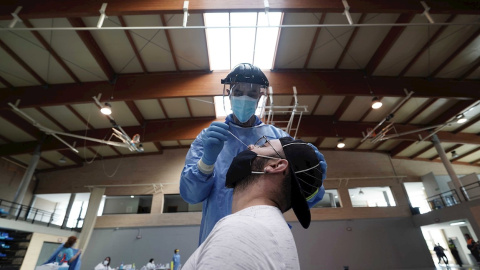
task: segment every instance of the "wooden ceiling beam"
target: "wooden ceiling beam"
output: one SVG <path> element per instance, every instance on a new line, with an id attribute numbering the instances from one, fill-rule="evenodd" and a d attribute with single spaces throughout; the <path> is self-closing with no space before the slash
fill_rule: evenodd
<path id="1" fill-rule="evenodd" d="M 434 146 L 432 143 L 431 145 L 430 145 L 426 147 L 425 147 L 419 151 L 414 154 L 408 157 L 411 159 L 414 159 L 426 152 L 435 147 Z"/>
<path id="2" fill-rule="evenodd" d="M 40 130 L 35 127 L 29 122 L 14 112 L 10 110 L 2 110 L 4 111 L 0 111 L 0 116 L 18 128 L 31 136 L 35 137 L 36 138 L 40 138 L 41 134 L 44 134 Z M 37 141 L 35 145 L 39 143 Z"/>
<path id="3" fill-rule="evenodd" d="M 403 77 L 408 70 L 417 62 L 420 57 L 426 50 L 430 48 L 430 47 L 444 31 L 448 26 L 446 25 L 442 25 L 435 33 L 417 53 L 402 70 L 399 74 L 398 77 Z M 444 22 L 449 23 L 453 21 L 453 20 L 456 16 L 457 15 L 453 14 Z"/>
<path id="4" fill-rule="evenodd" d="M 66 105 L 67 108 L 81 121 L 90 129 L 94 129 L 94 127 L 84 118 L 70 105 Z"/>
<path id="5" fill-rule="evenodd" d="M 143 116 L 138 108 L 134 102 L 135 101 L 125 101 L 126 104 L 138 122 L 141 126 L 144 125 L 145 121 L 144 117 Z"/>
<path id="6" fill-rule="evenodd" d="M 115 85 L 115 101 L 178 97 L 207 96 L 216 96 L 222 94 L 219 88 L 221 79 L 225 78 L 228 72 L 223 71 L 215 72 L 200 72 L 141 74 L 119 75 Z M 291 95 L 292 86 L 296 86 L 298 95 L 355 96 L 370 96 L 370 91 L 365 81 L 363 72 L 350 70 L 329 72 L 321 71 L 272 71 L 264 70 L 265 74 L 270 81 L 276 95 Z M 87 82 L 80 84 L 61 84 L 49 85 L 47 90 L 40 86 L 18 87 L 10 91 L 0 91 L 0 109 L 10 108 L 6 102 L 15 103 L 17 99 L 21 99 L 20 108 L 49 106 L 93 102 L 91 97 L 103 93 L 112 93 L 113 85 L 104 81 L 98 82 Z M 480 99 L 480 81 L 457 81 L 446 79 L 437 79 L 430 81 L 420 78 L 407 77 L 399 79 L 395 77 L 374 77 L 369 79 L 370 86 L 375 90 L 375 95 L 389 97 L 405 97 L 404 88 L 415 92 L 414 97 L 466 99 Z"/>
<path id="7" fill-rule="evenodd" d="M 480 29 L 478 29 L 452 53 L 451 53 L 447 59 L 443 62 L 427 77 L 432 78 L 433 78 L 442 70 L 454 59 L 467 47 L 480 35 Z"/>
<path id="8" fill-rule="evenodd" d="M 429 123 L 432 125 L 441 124 L 446 122 L 465 111 L 466 109 L 478 101 L 472 100 L 462 100 L 460 101 L 459 101 L 446 111 L 436 118 Z"/>
<path id="9" fill-rule="evenodd" d="M 111 146 L 110 144 L 110 148 L 119 156 L 123 156 L 123 155 L 115 146 Z"/>
<path id="10" fill-rule="evenodd" d="M 339 121 L 342 116 L 348 108 L 354 99 L 356 97 L 352 96 L 346 96 L 338 107 L 334 114 L 334 119 L 335 121 Z"/>
<path id="11" fill-rule="evenodd" d="M 319 27 L 318 29 L 317 27 L 313 38 L 311 44 L 306 60 L 303 67 L 304 69 L 308 68 L 308 65 L 312 54 L 315 48 L 319 34 L 322 28 Z M 326 13 L 322 13 L 318 23 L 319 25 L 324 23 L 326 15 Z"/>
<path id="12" fill-rule="evenodd" d="M 76 31 L 78 35 L 92 55 L 110 82 L 113 82 L 115 79 L 115 74 L 114 70 L 110 64 L 100 48 L 90 32 L 88 31 Z M 87 27 L 83 21 L 80 17 L 69 17 L 68 20 L 73 27 Z"/>
<path id="13" fill-rule="evenodd" d="M 439 163 L 443 163 L 443 161 L 441 160 L 433 160 L 422 158 L 416 158 L 412 160 L 418 161 L 435 162 Z M 465 162 L 453 161 L 452 164 L 460 165 L 475 166 L 480 166 L 471 163 Z M 404 159 L 411 160 L 408 157 L 396 157 L 393 159 Z"/>
<path id="14" fill-rule="evenodd" d="M 470 164 L 474 164 L 479 162 L 480 160 L 480 158 L 475 160 L 471 162 L 470 163 Z"/>
<path id="15" fill-rule="evenodd" d="M 159 143 L 161 142 L 154 142 L 154 144 L 160 154 L 163 154 L 163 148 L 161 144 Z"/>
<path id="16" fill-rule="evenodd" d="M 174 47 L 172 44 L 169 32 L 169 30 L 165 30 L 164 29 L 167 40 L 169 46 L 169 50 L 171 54 L 175 66 L 175 70 L 178 71 L 180 70 L 179 67 L 177 60 L 176 53 L 175 55 Z M 164 14 L 160 14 L 161 21 L 163 26 L 167 26 L 167 22 L 166 22 Z"/>
<path id="17" fill-rule="evenodd" d="M 130 30 L 126 30 L 124 31 L 135 55 L 136 55 L 137 59 L 139 62 L 141 66 L 143 73 L 148 73 L 148 71 L 142 58 L 139 51 L 134 42 L 131 33 L 130 35 Z M 126 27 L 127 26 L 122 16 L 118 16 L 120 23 L 122 27 Z"/>
<path id="18" fill-rule="evenodd" d="M 1 83 L 7 87 L 13 89 L 14 87 L 14 86 L 1 76 L 0 77 L 0 83 Z"/>
<path id="19" fill-rule="evenodd" d="M 69 149 L 65 149 L 57 151 L 62 155 L 71 160 L 75 163 L 78 164 L 83 164 L 84 160 L 82 157 L 81 157 L 76 153 Z"/>
<path id="20" fill-rule="evenodd" d="M 462 144 L 457 144 L 453 146 L 446 149 L 444 149 L 444 152 L 447 154 L 456 149 L 464 145 Z M 432 157 L 428 159 L 430 160 L 433 160 L 439 157 L 439 155 L 437 154 Z"/>
<path id="21" fill-rule="evenodd" d="M 317 148 L 320 147 L 320 146 L 325 139 L 325 137 L 318 137 L 315 142 L 314 144 Z"/>
<path id="22" fill-rule="evenodd" d="M 410 115 L 404 122 L 406 124 L 408 124 L 414 119 L 428 108 L 439 99 L 437 98 L 431 98 L 425 102 L 412 113 Z"/>
<path id="23" fill-rule="evenodd" d="M 8 54 L 23 68 L 43 86 L 47 85 L 48 83 L 39 75 L 22 59 L 6 44 L 1 40 L 0 41 L 0 47 Z"/>
<path id="24" fill-rule="evenodd" d="M 390 151 L 390 155 L 393 157 L 397 156 L 398 154 L 409 147 L 415 143 L 415 141 L 402 141 L 402 142 L 391 150 Z"/>
<path id="25" fill-rule="evenodd" d="M 52 0 L 42 1 L 26 0 L 20 2 L 23 7 L 20 13 L 21 17 L 27 19 L 98 16 L 101 3 L 95 0 L 83 0 L 80 6 L 76 0 L 63 0 L 60 8 L 57 1 Z M 150 14 L 183 14 L 183 0 L 160 1 L 140 0 L 134 1 L 119 0 L 109 2 L 106 10 L 107 16 L 116 16 Z M 424 8 L 415 0 L 401 0 L 395 1 L 373 0 L 349 0 L 350 13 L 402 13 L 423 14 Z M 341 1 L 320 0 L 287 1 L 279 0 L 269 0 L 269 12 L 314 12 L 343 13 L 345 9 Z M 220 1 L 199 0 L 190 2 L 188 9 L 188 13 L 197 13 L 226 11 L 239 12 L 265 12 L 265 7 L 263 1 L 246 1 L 238 0 Z M 466 0 L 458 0 L 454 1 L 429 1 L 430 14 L 480 14 L 480 10 L 476 1 Z M 8 20 L 13 19 L 11 15 L 19 4 L 15 1 L 5 1 L 0 6 L 0 20 Z"/>
<path id="26" fill-rule="evenodd" d="M 51 46 L 43 37 L 38 31 L 33 31 L 31 32 L 35 37 L 50 54 L 58 63 L 71 78 L 77 83 L 81 83 L 80 79 L 79 79 L 63 60 L 55 51 Z M 28 20 L 27 19 L 23 19 L 23 23 L 29 28 L 34 28 L 33 24 Z"/>
<path id="27" fill-rule="evenodd" d="M 464 130 L 473 125 L 479 121 L 480 121 L 480 114 L 479 114 L 474 117 L 470 119 L 465 123 L 462 125 L 461 125 L 456 129 L 451 132 L 455 134 L 456 134 Z"/>
<path id="28" fill-rule="evenodd" d="M 377 109 L 374 109 L 370 106 L 367 110 L 358 121 L 361 122 L 373 111 Z M 378 96 L 379 101 L 382 101 L 383 97 L 382 96 Z"/>
<path id="29" fill-rule="evenodd" d="M 471 67 L 457 79 L 461 81 L 467 78 L 472 73 L 477 70 L 480 66 L 480 55 L 473 63 Z"/>
<path id="30" fill-rule="evenodd" d="M 358 31 L 361 28 L 357 27 L 355 29 L 354 27 L 352 34 L 351 34 L 347 43 L 343 49 L 342 53 L 337 62 L 334 68 L 335 69 L 337 70 L 343 61 L 344 58 L 350 48 L 350 47 L 356 36 Z M 362 13 L 357 24 L 362 24 L 364 21 L 366 17 L 366 13 Z"/>
<path id="31" fill-rule="evenodd" d="M 214 121 L 224 121 L 224 119 L 216 119 L 209 117 L 199 117 L 197 118 L 188 118 L 169 120 L 165 120 L 147 121 L 145 128 L 145 135 L 141 142 L 154 142 L 176 140 L 194 140 L 200 132 Z M 342 122 L 333 123 L 331 116 L 303 116 L 301 126 L 297 134 L 298 137 L 336 137 L 335 129 L 345 138 L 354 138 L 358 139 L 362 138 L 362 131 L 374 127 L 374 123 Z M 464 133 L 453 134 L 450 132 L 441 131 L 436 134 L 442 142 L 447 143 L 470 144 L 480 145 L 479 137 L 476 134 Z M 34 142 L 11 143 L 0 145 L 0 156 L 4 156 L 28 153 L 32 153 L 38 142 Z M 42 147 L 42 151 L 57 150 L 67 149 L 66 146 L 50 136 L 48 136 Z M 104 129 L 94 129 L 88 131 L 88 136 L 94 138 L 103 138 L 112 131 L 109 127 Z M 429 136 L 429 132 L 414 133 L 397 138 L 409 142 L 417 142 L 419 133 L 424 137 Z M 404 125 L 395 125 L 396 131 L 402 133 L 419 129 L 424 126 Z M 124 127 L 123 128 L 127 134 L 137 134 L 139 129 L 144 129 L 140 126 Z M 61 136 L 64 140 L 72 144 L 77 139 Z M 86 140 L 84 144 L 88 147 L 100 145 Z M 84 131 L 76 131 L 70 133 L 82 136 L 84 135 Z M 279 117 L 279 121 L 284 119 Z"/>
<path id="32" fill-rule="evenodd" d="M 402 26 L 400 27 L 392 27 L 374 54 L 371 58 L 365 69 L 367 75 L 372 75 L 378 66 L 401 35 L 407 26 Z M 409 23 L 414 18 L 415 14 L 407 14 L 403 13 L 405 14 L 400 14 L 395 23 Z"/>
<path id="33" fill-rule="evenodd" d="M 478 147 L 476 148 L 471 150 L 463 154 L 458 156 L 451 159 L 450 161 L 455 161 L 461 159 L 474 153 L 480 150 L 480 147 Z"/>
<path id="34" fill-rule="evenodd" d="M 64 126 L 56 119 L 53 117 L 48 113 L 40 107 L 37 107 L 36 110 L 42 114 L 44 116 L 51 121 L 63 131 L 68 132 L 68 129 Z"/>

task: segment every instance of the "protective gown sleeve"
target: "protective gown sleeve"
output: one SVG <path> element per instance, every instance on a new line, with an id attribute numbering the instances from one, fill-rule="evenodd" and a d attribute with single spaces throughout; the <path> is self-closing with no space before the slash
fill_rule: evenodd
<path id="1" fill-rule="evenodd" d="M 187 203 L 194 204 L 204 201 L 209 195 L 213 187 L 214 181 L 211 181 L 215 173 L 206 174 L 200 171 L 197 164 L 203 154 L 203 143 L 202 138 L 207 130 L 205 128 L 197 137 L 191 146 L 187 154 L 184 167 L 181 174 L 180 185 L 180 195 Z"/>

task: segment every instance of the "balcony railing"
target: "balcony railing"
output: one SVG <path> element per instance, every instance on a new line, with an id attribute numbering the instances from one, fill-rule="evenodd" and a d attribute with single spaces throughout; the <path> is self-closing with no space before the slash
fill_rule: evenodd
<path id="1" fill-rule="evenodd" d="M 427 202 L 429 203 L 431 210 L 439 209 L 459 204 L 461 203 L 457 191 L 454 189 L 447 191 L 427 198 Z M 463 186 L 461 190 L 463 198 L 465 198 L 465 201 L 471 201 L 476 199 L 480 199 L 480 182 L 476 182 Z"/>
<path id="2" fill-rule="evenodd" d="M 75 218 L 76 227 L 63 227 L 62 225 L 65 219 L 65 215 L 47 211 L 40 209 L 24 205 L 1 199 L 0 200 L 0 217 L 10 219 L 20 220 L 23 221 L 30 222 L 33 224 L 39 224 L 44 225 L 48 227 L 53 226 L 64 229 L 75 230 L 80 231 L 83 224 L 79 224 L 83 219 L 79 218 Z"/>

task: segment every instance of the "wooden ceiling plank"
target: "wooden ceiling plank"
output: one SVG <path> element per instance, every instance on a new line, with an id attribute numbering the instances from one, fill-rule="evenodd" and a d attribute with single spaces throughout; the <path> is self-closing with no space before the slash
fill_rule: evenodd
<path id="1" fill-rule="evenodd" d="M 145 122 L 145 120 L 143 116 L 138 108 L 134 102 L 135 101 L 125 101 L 126 104 L 136 119 L 140 125 L 143 125 Z"/>
<path id="2" fill-rule="evenodd" d="M 474 164 L 480 162 L 480 158 L 475 160 L 471 162 L 470 163 L 470 164 Z"/>
<path id="3" fill-rule="evenodd" d="M 78 35 L 92 55 L 98 64 L 105 74 L 109 81 L 109 82 L 113 82 L 115 79 L 115 74 L 114 70 L 110 64 L 99 46 L 89 31 L 76 31 Z M 68 20 L 73 27 L 87 27 L 83 21 L 80 17 L 69 17 Z"/>
<path id="4" fill-rule="evenodd" d="M 390 149 L 390 153 L 392 157 L 396 156 L 401 152 L 407 148 L 415 143 L 414 141 L 402 141 L 402 142 L 391 150 Z"/>
<path id="5" fill-rule="evenodd" d="M 12 124 L 26 133 L 36 138 L 40 138 L 41 131 L 35 127 L 29 122 L 14 112 L 10 110 L 4 110 L 0 111 L 0 116 Z"/>
<path id="6" fill-rule="evenodd" d="M 437 98 L 431 98 L 419 107 L 413 112 L 410 115 L 404 122 L 406 124 L 410 123 L 413 119 L 414 119 L 439 99 Z"/>
<path id="7" fill-rule="evenodd" d="M 361 117 L 358 121 L 361 122 L 373 111 L 377 109 L 374 109 L 370 106 L 367 110 Z M 382 96 L 378 96 L 379 101 L 382 101 L 383 97 Z"/>
<path id="8" fill-rule="evenodd" d="M 217 96 L 221 78 L 225 78 L 228 72 L 224 71 L 214 72 L 203 72 L 143 74 L 118 75 L 115 87 L 115 101 L 180 97 L 203 96 Z M 291 86 L 296 84 L 298 95 L 360 96 L 370 96 L 370 91 L 365 82 L 364 73 L 360 71 L 312 71 L 272 71 L 264 70 L 265 75 L 269 78 L 276 95 L 291 95 Z M 91 97 L 102 93 L 111 93 L 113 85 L 104 81 L 97 82 L 85 82 L 81 84 L 61 84 L 49 85 L 48 90 L 38 86 L 18 87 L 9 91 L 0 91 L 0 109 L 8 108 L 7 102 L 15 103 L 18 98 L 22 100 L 20 107 L 38 107 L 92 102 Z M 431 81 L 420 78 L 374 77 L 369 81 L 377 96 L 400 97 L 405 97 L 404 88 L 415 90 L 415 97 L 467 99 L 480 100 L 480 81 L 468 80 L 461 82 L 449 79 L 436 79 Z"/>
<path id="9" fill-rule="evenodd" d="M 464 145 L 462 144 L 457 144 L 453 146 L 446 149 L 444 149 L 444 152 L 447 154 L 456 149 Z M 430 160 L 433 160 L 439 157 L 439 155 L 437 154 L 432 157 L 428 159 Z"/>
<path id="10" fill-rule="evenodd" d="M 1 40 L 0 41 L 0 47 L 7 53 L 21 66 L 31 75 L 42 85 L 47 85 L 48 83 L 40 76 L 23 60 L 6 44 Z"/>
<path id="11" fill-rule="evenodd" d="M 46 163 L 51 166 L 55 168 L 58 168 L 59 166 L 60 165 L 53 163 L 55 162 L 52 162 L 44 157 L 41 156 L 40 159 L 42 161 L 45 163 Z"/>
<path id="12" fill-rule="evenodd" d="M 471 119 L 470 118 L 467 122 L 460 126 L 456 129 L 451 132 L 455 134 L 456 134 L 464 130 L 473 125 L 479 121 L 480 121 L 480 114 L 477 115 Z"/>
<path id="13" fill-rule="evenodd" d="M 163 103 L 161 99 L 158 99 L 158 102 L 160 107 L 162 111 L 165 116 L 166 119 L 169 119 L 170 118 L 167 113 L 166 109 L 164 107 Z"/>
<path id="14" fill-rule="evenodd" d="M 441 124 L 446 122 L 453 118 L 454 117 L 464 112 L 467 108 L 476 103 L 476 101 L 474 100 L 460 100 L 445 112 L 430 122 L 431 125 Z"/>
<path id="15" fill-rule="evenodd" d="M 12 89 L 13 87 L 14 89 L 14 86 L 1 76 L 0 77 L 0 83 L 1 83 L 7 87 Z"/>
<path id="16" fill-rule="evenodd" d="M 323 97 L 324 96 L 319 96 L 319 97 L 316 102 L 311 112 L 311 115 L 314 115 L 315 112 Z"/>
<path id="17" fill-rule="evenodd" d="M 124 31 L 131 46 L 132 50 L 133 50 L 135 55 L 141 66 L 143 73 L 148 73 L 148 71 L 143 60 L 137 47 L 136 46 L 130 33 L 130 30 L 126 30 Z M 125 22 L 124 18 L 122 16 L 118 16 L 120 22 L 122 27 L 126 27 L 127 25 Z"/>
<path id="18" fill-rule="evenodd" d="M 413 159 L 421 155 L 431 149 L 434 148 L 434 145 L 432 144 L 430 145 L 426 147 L 425 147 L 419 151 L 408 157 L 411 159 Z"/>
<path id="19" fill-rule="evenodd" d="M 474 63 L 471 67 L 457 79 L 461 81 L 467 78 L 472 73 L 480 67 L 480 56 L 472 63 Z"/>
<path id="20" fill-rule="evenodd" d="M 447 59 L 443 62 L 427 77 L 432 78 L 433 78 L 442 70 L 454 59 L 468 46 L 480 35 L 480 29 L 478 29 L 452 53 L 450 55 Z"/>
<path id="21" fill-rule="evenodd" d="M 463 154 L 451 159 L 450 161 L 455 161 L 461 159 L 474 153 L 480 150 L 480 147 L 478 147 L 476 148 L 471 150 Z"/>
<path id="22" fill-rule="evenodd" d="M 355 98 L 354 96 L 346 96 L 343 100 L 342 102 L 337 109 L 334 114 L 334 119 L 335 121 L 339 121 L 342 116 Z"/>
<path id="23" fill-rule="evenodd" d="M 430 47 L 444 31 L 448 26 L 449 25 L 442 25 L 436 32 L 417 53 L 402 70 L 399 74 L 398 77 L 403 77 L 406 72 L 417 62 L 420 57 L 426 50 L 430 48 Z M 457 15 L 453 14 L 449 16 L 445 22 L 448 23 L 452 22 L 456 16 Z"/>
<path id="24" fill-rule="evenodd" d="M 169 30 L 165 30 L 164 29 L 167 40 L 169 46 L 169 50 L 171 54 L 175 66 L 175 70 L 178 71 L 180 70 L 178 65 L 177 58 L 175 53 L 174 48 L 172 44 L 169 32 Z M 167 26 L 167 25 L 164 14 L 160 14 L 161 19 L 162 23 L 163 26 Z"/>
<path id="25" fill-rule="evenodd" d="M 38 31 L 31 31 L 31 32 L 35 37 L 43 46 L 57 62 L 72 79 L 77 83 L 81 83 L 80 79 L 73 72 L 64 61 L 55 51 L 51 46 L 43 37 Z M 33 24 L 28 20 L 24 18 L 23 23 L 29 28 L 34 28 Z"/>
<path id="26" fill-rule="evenodd" d="M 21 1 L 23 8 L 21 12 L 22 18 L 29 19 L 71 17 L 85 17 L 89 16 L 98 17 L 101 3 L 95 0 L 83 0 L 81 6 L 75 1 L 63 1 L 60 9 L 57 1 L 49 0 L 45 1 Z M 118 16 L 148 14 L 183 14 L 183 0 L 160 1 L 142 0 L 135 1 L 113 1 L 108 3 L 107 16 Z M 422 14 L 424 10 L 418 1 L 410 0 L 397 1 L 373 0 L 349 0 L 350 13 L 405 13 Z M 305 0 L 301 1 L 270 1 L 269 12 L 312 12 L 343 13 L 345 9 L 341 1 L 321 0 Z M 188 9 L 189 13 L 217 12 L 221 11 L 264 12 L 265 8 L 263 1 L 244 1 L 240 0 L 220 1 L 199 0 L 190 2 Z M 465 0 L 457 0 L 455 1 L 429 1 L 430 14 L 480 14 L 477 1 Z M 0 10 L 0 20 L 10 20 L 14 11 L 18 5 L 17 1 L 3 1 Z"/>
<path id="27" fill-rule="evenodd" d="M 70 131 L 57 120 L 44 110 L 40 107 L 37 107 L 36 110 L 46 117 L 48 119 L 51 121 L 60 128 L 63 129 L 61 130 L 67 132 Z"/>
<path id="28" fill-rule="evenodd" d="M 337 62 L 334 68 L 334 69 L 338 69 L 342 62 L 349 49 L 355 38 L 360 27 L 355 27 L 347 43 L 343 49 L 342 53 Z M 362 13 L 360 18 L 357 24 L 362 24 L 364 21 L 366 17 L 366 13 Z"/>
<path id="29" fill-rule="evenodd" d="M 94 129 L 94 127 L 84 118 L 70 105 L 67 104 L 66 107 L 81 121 L 90 129 Z"/>
<path id="30" fill-rule="evenodd" d="M 80 156 L 69 149 L 65 149 L 57 151 L 62 155 L 71 160 L 75 163 L 78 164 L 83 164 L 84 160 L 84 159 L 80 157 Z"/>
<path id="31" fill-rule="evenodd" d="M 316 30 L 313 38 L 311 44 L 306 60 L 303 67 L 304 69 L 308 68 L 308 65 L 311 58 L 311 56 L 315 48 L 319 34 L 322 28 L 318 27 Z M 322 13 L 318 23 L 319 25 L 324 24 L 326 13 Z"/>
<path id="32" fill-rule="evenodd" d="M 377 49 L 373 56 L 372 56 L 365 69 L 367 75 L 372 75 L 378 66 L 401 35 L 406 28 L 406 26 L 402 26 L 400 27 L 392 27 L 382 42 Z M 410 23 L 413 18 L 414 18 L 415 14 L 400 14 L 395 23 Z"/>
<path id="33" fill-rule="evenodd" d="M 192 114 L 191 106 L 189 100 L 189 98 L 185 98 L 186 103 L 187 105 L 187 109 L 190 117 L 193 117 L 193 112 Z"/>
<path id="34" fill-rule="evenodd" d="M 154 142 L 154 146 L 155 145 L 157 149 L 160 154 L 163 154 L 163 148 L 160 143 L 161 142 Z"/>

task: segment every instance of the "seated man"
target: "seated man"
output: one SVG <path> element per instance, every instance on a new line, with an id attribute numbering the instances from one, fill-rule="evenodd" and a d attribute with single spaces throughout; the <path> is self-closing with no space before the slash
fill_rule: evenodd
<path id="1" fill-rule="evenodd" d="M 307 197 L 322 187 L 322 174 L 317 156 L 313 148 L 302 140 L 293 140 L 290 136 L 272 140 L 259 147 L 249 146 L 249 150 L 242 151 L 234 158 L 226 175 L 226 187 L 233 187 L 232 214 L 225 217 L 218 222 L 208 237 L 195 251 L 185 264 L 182 270 L 195 269 L 300 269 L 297 250 L 292 233 L 282 214 L 292 208 L 298 220 L 304 228 L 308 228 L 311 219 L 310 212 L 307 202 Z"/>

